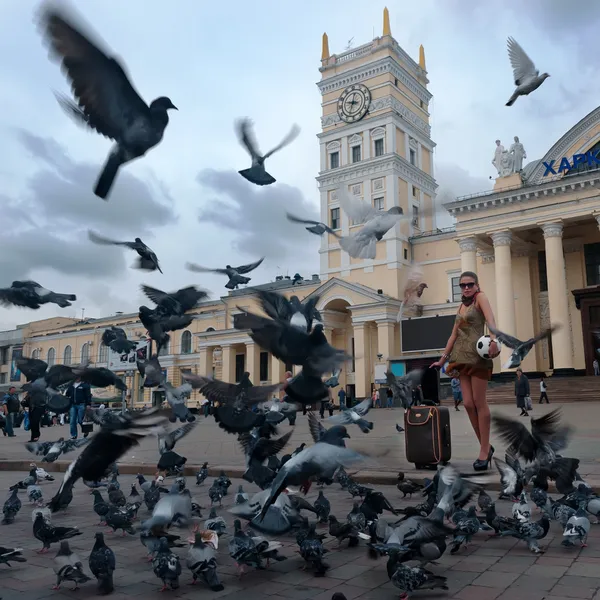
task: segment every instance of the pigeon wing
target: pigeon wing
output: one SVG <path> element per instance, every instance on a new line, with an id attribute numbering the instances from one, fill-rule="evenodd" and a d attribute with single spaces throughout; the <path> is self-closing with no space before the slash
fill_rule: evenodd
<path id="1" fill-rule="evenodd" d="M 13 306 L 20 306 L 24 307 L 29 305 L 21 296 L 21 294 L 17 293 L 11 288 L 2 288 L 0 291 L 0 305 L 7 307 Z M 39 303 L 36 308 L 40 307 Z"/>
<path id="2" fill-rule="evenodd" d="M 502 343 L 513 350 L 522 345 L 522 342 L 516 338 L 504 333 L 493 327 L 488 325 L 488 328 L 492 334 L 494 334 L 500 341 Z"/>
<path id="3" fill-rule="evenodd" d="M 201 290 L 194 286 L 189 286 L 180 289 L 172 295 L 181 305 L 184 312 L 190 310 L 196 306 L 198 302 L 204 299 L 208 296 L 208 293 L 203 290 Z"/>
<path id="4" fill-rule="evenodd" d="M 239 393 L 239 389 L 236 384 L 228 383 L 219 380 L 206 377 L 207 378 L 200 378 L 204 380 L 204 382 L 197 382 L 201 384 L 200 391 L 208 400 L 215 402 L 226 402 L 235 400 Z M 189 379 L 189 380 L 194 386 L 193 380 Z"/>
<path id="5" fill-rule="evenodd" d="M 513 69 L 515 85 L 518 86 L 525 82 L 528 78 L 536 77 L 538 73 L 533 62 L 518 43 L 512 37 L 508 37 L 508 52 L 511 65 Z"/>
<path id="6" fill-rule="evenodd" d="M 560 329 L 561 325 L 555 325 L 547 328 L 542 331 L 537 335 L 532 338 L 529 342 L 535 344 L 544 339 L 549 337 L 556 331 Z"/>
<path id="7" fill-rule="evenodd" d="M 286 212 L 286 216 L 289 221 L 296 223 L 307 225 L 318 225 L 322 224 L 319 221 L 307 220 L 297 217 L 288 212 Z"/>
<path id="8" fill-rule="evenodd" d="M 264 402 L 273 396 L 273 394 L 279 390 L 282 384 L 275 384 L 267 386 L 256 385 L 246 390 L 246 399 L 248 404 L 256 404 L 260 402 Z"/>
<path id="9" fill-rule="evenodd" d="M 110 245 L 125 246 L 133 249 L 136 243 L 132 242 L 121 242 L 109 239 L 99 235 L 92 230 L 88 230 L 88 238 L 94 243 L 100 245 Z"/>
<path id="10" fill-rule="evenodd" d="M 544 439 L 550 438 L 557 433 L 559 424 L 561 419 L 561 408 L 559 407 L 537 419 L 531 419 L 533 435 Z"/>
<path id="11" fill-rule="evenodd" d="M 170 295 L 162 291 L 147 285 L 142 285 L 141 288 L 142 292 L 153 302 L 158 305 L 166 298 Z"/>
<path id="12" fill-rule="evenodd" d="M 252 123 L 250 119 L 244 118 L 246 119 L 240 119 L 236 124 L 236 128 L 240 142 L 246 149 L 252 158 L 253 160 L 261 157 L 257 142 L 254 135 Z"/>
<path id="13" fill-rule="evenodd" d="M 262 258 L 255 262 L 250 264 L 244 265 L 237 267 L 233 268 L 240 274 L 245 274 L 250 272 L 257 268 L 264 260 L 264 256 Z"/>
<path id="14" fill-rule="evenodd" d="M 122 133 L 136 120 L 142 118 L 150 122 L 151 118 L 150 110 L 130 83 L 122 67 L 114 58 L 110 58 L 92 42 L 89 35 L 84 35 L 81 28 L 76 26 L 64 11 L 56 7 L 42 10 L 41 23 L 52 54 L 62 62 L 62 66 L 71 82 L 73 92 L 84 112 L 91 127 L 106 137 L 116 140 L 122 138 Z"/>
<path id="15" fill-rule="evenodd" d="M 300 132 L 300 127 L 296 124 L 294 124 L 290 131 L 278 145 L 264 155 L 264 159 L 266 159 L 286 146 L 293 142 L 298 136 Z"/>
<path id="16" fill-rule="evenodd" d="M 79 107 L 79 106 L 66 96 L 55 91 L 54 94 L 60 106 L 66 114 L 74 120 L 77 124 L 87 126 L 89 125 L 87 116 L 85 114 Z"/>
<path id="17" fill-rule="evenodd" d="M 309 430 L 312 437 L 315 443 L 319 442 L 327 430 L 319 421 L 314 413 L 311 410 L 308 414 L 308 418 Z"/>
<path id="18" fill-rule="evenodd" d="M 21 357 L 16 360 L 16 366 L 25 376 L 28 382 L 34 381 L 39 378 L 43 377 L 48 367 L 47 363 L 43 360 L 26 357 Z"/>
<path id="19" fill-rule="evenodd" d="M 537 445 L 532 435 L 525 425 L 512 419 L 497 415 L 493 415 L 492 418 L 493 423 L 499 435 L 510 447 L 514 451 L 530 462 L 534 460 L 536 455 Z"/>
<path id="20" fill-rule="evenodd" d="M 339 190 L 339 197 L 341 206 L 343 210 L 354 225 L 366 222 L 379 215 L 379 212 L 369 204 L 356 197 L 352 196 L 345 190 Z"/>
<path id="21" fill-rule="evenodd" d="M 254 453 L 261 459 L 265 459 L 271 456 L 277 455 L 287 444 L 292 436 L 293 430 L 291 430 L 279 438 L 273 439 L 260 438 L 257 443 L 254 449 Z"/>
<path id="22" fill-rule="evenodd" d="M 212 272 L 226 275 L 227 271 L 224 269 L 215 269 L 207 268 L 197 264 L 188 262 L 185 264 L 185 268 L 191 272 L 206 273 Z"/>
<path id="23" fill-rule="evenodd" d="M 353 407 L 353 409 L 358 415 L 362 417 L 362 416 L 366 415 L 371 407 L 371 398 L 369 397 L 364 400 L 359 404 L 357 406 Z"/>
<path id="24" fill-rule="evenodd" d="M 257 290 L 258 295 L 260 300 L 262 309 L 267 315 L 273 319 L 277 319 L 285 321 L 289 321 L 293 313 L 290 301 L 284 296 L 273 291 Z"/>
<path id="25" fill-rule="evenodd" d="M 172 443 L 174 448 L 176 443 L 191 432 L 199 421 L 193 421 L 186 424 L 176 429 L 168 434 L 171 438 Z"/>

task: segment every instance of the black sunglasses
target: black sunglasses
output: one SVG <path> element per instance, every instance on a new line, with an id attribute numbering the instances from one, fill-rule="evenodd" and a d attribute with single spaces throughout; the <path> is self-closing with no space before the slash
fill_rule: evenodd
<path id="1" fill-rule="evenodd" d="M 473 282 L 470 282 L 466 283 L 460 283 L 459 285 L 460 289 L 470 289 L 476 285 L 477 284 Z"/>

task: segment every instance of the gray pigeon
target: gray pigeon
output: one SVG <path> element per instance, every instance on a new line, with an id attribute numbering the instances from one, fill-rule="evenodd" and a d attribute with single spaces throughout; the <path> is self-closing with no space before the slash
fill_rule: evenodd
<path id="1" fill-rule="evenodd" d="M 239 285 L 243 285 L 248 284 L 252 279 L 248 277 L 244 277 L 244 275 L 254 270 L 264 261 L 264 257 L 255 262 L 237 267 L 234 267 L 228 265 L 223 269 L 211 269 L 192 263 L 186 263 L 186 269 L 192 272 L 203 273 L 211 272 L 225 275 L 229 278 L 225 288 L 232 290 L 238 289 Z"/>
<path id="2" fill-rule="evenodd" d="M 137 366 L 140 373 L 144 378 L 143 387 L 156 387 L 160 385 L 164 382 L 164 376 L 162 370 L 157 354 L 153 354 L 149 360 L 137 360 Z"/>
<path id="3" fill-rule="evenodd" d="M 512 106 L 518 97 L 527 95 L 536 90 L 550 75 L 547 72 L 540 75 L 533 62 L 517 42 L 512 37 L 508 37 L 508 52 L 514 75 L 514 81 L 516 89 L 505 106 Z"/>
<path id="4" fill-rule="evenodd" d="M 240 120 L 236 123 L 236 127 L 240 142 L 246 149 L 250 155 L 252 160 L 252 167 L 239 172 L 245 179 L 257 185 L 262 186 L 273 184 L 276 180 L 266 170 L 264 164 L 267 158 L 268 158 L 294 141 L 300 132 L 300 128 L 294 124 L 289 132 L 280 144 L 265 154 L 261 155 L 252 130 L 252 123 L 249 119 L 245 118 Z"/>
<path id="5" fill-rule="evenodd" d="M 550 337 L 552 333 L 558 330 L 560 326 L 556 325 L 549 328 L 545 329 L 539 334 L 523 342 L 490 326 L 489 331 L 496 336 L 498 340 L 513 351 L 508 361 L 504 364 L 502 368 L 509 369 L 518 367 L 537 342 Z"/>
<path id="6" fill-rule="evenodd" d="M 397 377 L 390 370 L 386 371 L 386 382 L 392 391 L 394 403 L 400 405 L 407 411 L 412 405 L 412 391 L 413 387 L 421 382 L 423 375 L 423 370 L 418 369 L 411 371 L 406 375 Z"/>
<path id="7" fill-rule="evenodd" d="M 172 413 L 169 420 L 174 423 L 178 420 L 183 423 L 186 422 L 193 422 L 196 418 L 187 407 L 186 400 L 192 392 L 193 388 L 191 384 L 187 382 L 175 388 L 169 381 L 165 381 L 160 385 L 164 391 L 168 403 L 171 408 Z"/>
<path id="8" fill-rule="evenodd" d="M 89 568 L 98 581 L 98 591 L 100 595 L 110 594 L 114 589 L 113 576 L 116 566 L 116 561 L 114 552 L 105 544 L 103 533 L 97 532 L 95 535 L 95 543 L 89 558 Z"/>
<path id="9" fill-rule="evenodd" d="M 309 220 L 305 220 L 300 218 L 293 215 L 288 212 L 286 215 L 288 220 L 292 222 L 307 225 L 306 230 L 316 235 L 322 236 L 326 232 L 338 238 L 340 237 L 337 233 L 326 224 L 318 221 Z"/>
<path id="10" fill-rule="evenodd" d="M 354 407 L 341 410 L 339 414 L 329 417 L 328 420 L 334 423 L 342 425 L 355 424 L 360 428 L 363 433 L 369 433 L 373 428 L 373 423 L 367 421 L 363 418 L 369 411 L 371 407 L 371 398 L 367 398 Z"/>
<path id="11" fill-rule="evenodd" d="M 88 234 L 89 239 L 94 243 L 100 245 L 108 245 L 123 246 L 135 251 L 139 256 L 136 267 L 142 270 L 153 271 L 157 270 L 162 274 L 156 254 L 138 237 L 132 242 L 121 242 L 112 240 L 99 235 L 89 229 Z"/>
<path id="12" fill-rule="evenodd" d="M 170 550 L 167 538 L 163 537 L 160 540 L 158 550 L 152 562 L 154 574 L 162 581 L 163 585 L 161 592 L 170 589 L 174 590 L 179 588 L 179 576 L 181 575 L 182 569 L 180 562 L 179 557 Z"/>
<path id="13" fill-rule="evenodd" d="M 61 541 L 60 548 L 54 559 L 55 565 L 54 569 L 57 577 L 56 584 L 52 589 L 56 590 L 60 589 L 60 586 L 63 581 L 71 581 L 75 583 L 73 590 L 78 589 L 79 584 L 85 583 L 91 579 L 83 572 L 83 566 L 78 556 L 70 550 L 68 541 Z"/>
<path id="14" fill-rule="evenodd" d="M 106 199 L 119 169 L 124 164 L 142 156 L 161 141 L 169 121 L 167 111 L 176 108 L 168 97 L 157 98 L 148 106 L 134 89 L 118 61 L 100 49 L 100 45 L 92 42 L 92 36 L 83 33 L 84 28 L 76 25 L 74 16 L 69 16 L 64 9 L 49 6 L 41 12 L 41 26 L 51 50 L 51 56 L 61 62 L 78 103 L 85 116 L 85 123 L 102 135 L 116 142 L 101 173 L 95 186 L 94 193 L 101 198 Z"/>
<path id="15" fill-rule="evenodd" d="M 71 306 L 73 302 L 77 300 L 76 294 L 64 294 L 56 293 L 43 287 L 37 282 L 28 280 L 22 281 L 12 281 L 10 288 L 0 288 L 0 306 L 8 307 L 13 306 L 25 307 L 33 309 L 38 309 L 43 305 L 50 303 L 57 304 L 59 307 L 64 308 Z"/>
<path id="16" fill-rule="evenodd" d="M 243 486 L 239 484 L 238 491 L 235 496 L 235 504 L 237 505 L 242 504 L 249 501 L 249 498 L 247 493 L 243 491 Z"/>
<path id="17" fill-rule="evenodd" d="M 587 547 L 587 539 L 591 525 L 590 521 L 583 506 L 580 506 L 576 513 L 572 516 L 568 520 L 563 533 L 563 546 L 570 546 L 574 545 L 574 541 L 578 541 L 582 547 Z"/>
<path id="18" fill-rule="evenodd" d="M 548 533 L 550 523 L 547 516 L 543 514 L 540 520 L 536 522 L 529 521 L 517 523 L 508 530 L 499 532 L 501 537 L 511 536 L 526 542 L 530 551 L 537 554 L 544 552 L 539 547 L 538 540 L 543 539 Z"/>
<path id="19" fill-rule="evenodd" d="M 20 509 L 22 505 L 21 501 L 18 496 L 18 488 L 14 488 L 9 496 L 5 502 L 3 506 L 3 513 L 4 517 L 1 524 L 10 524 L 14 523 L 15 518 Z"/>
<path id="20" fill-rule="evenodd" d="M 445 576 L 436 575 L 421 566 L 410 567 L 402 564 L 398 564 L 390 579 L 393 585 L 403 592 L 402 598 L 408 598 L 412 592 L 421 589 L 437 589 L 448 590 L 447 579 Z"/>
<path id="21" fill-rule="evenodd" d="M 188 569 L 192 572 L 193 580 L 192 584 L 196 583 L 198 577 L 202 577 L 211 590 L 214 592 L 222 591 L 224 588 L 218 577 L 217 570 L 217 553 L 215 549 L 211 544 L 205 543 L 200 532 L 196 532 L 194 542 L 189 549 L 186 562 Z"/>

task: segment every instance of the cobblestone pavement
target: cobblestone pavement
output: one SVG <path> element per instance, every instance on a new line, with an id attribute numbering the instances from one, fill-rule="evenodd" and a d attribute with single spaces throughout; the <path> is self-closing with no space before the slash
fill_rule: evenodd
<path id="1" fill-rule="evenodd" d="M 372 409 L 367 417 L 374 422 L 374 430 L 365 436 L 355 427 L 348 428 L 352 439 L 348 440 L 348 446 L 377 456 L 377 467 L 367 466 L 368 470 L 396 471 L 400 469 L 407 471 L 415 468 L 404 460 L 404 435 L 396 432 L 395 423 L 403 424 L 403 411 L 399 409 Z M 198 425 L 193 432 L 178 443 L 177 451 L 188 458 L 189 464 L 196 465 L 206 461 L 211 465 L 240 468 L 244 466 L 244 457 L 235 436 L 229 435 L 215 425 L 213 418 L 200 416 Z M 597 449 L 600 433 L 596 424 L 600 422 L 600 403 L 565 403 L 563 410 L 565 421 L 577 429 L 567 454 L 581 460 L 581 475 L 600 484 L 600 464 Z M 463 408 L 457 413 L 451 408 L 452 460 L 459 468 L 471 470 L 471 465 L 478 455 L 476 440 Z M 29 433 L 18 428 L 16 438 L 0 437 L 0 460 L 28 460 L 32 458 L 21 442 L 29 440 Z M 149 438 L 121 459 L 124 463 L 157 465 L 157 444 L 155 438 Z M 303 442 L 311 442 L 306 419 L 300 412 L 289 447 L 293 448 Z M 43 428 L 41 440 L 51 440 L 69 436 L 68 426 Z M 491 412 L 515 417 L 519 412 L 513 405 L 494 405 Z M 540 416 L 558 405 L 535 405 L 531 416 Z M 492 437 L 498 456 L 502 457 L 504 447 L 501 441 Z M 284 434 L 289 428 L 286 422 L 278 427 Z"/>
<path id="2" fill-rule="evenodd" d="M 297 545 L 292 537 L 282 537 L 283 553 L 289 559 L 262 571 L 251 571 L 241 579 L 237 578 L 234 565 L 228 554 L 229 534 L 222 537 L 219 549 L 219 575 L 226 589 L 216 594 L 201 584 L 191 588 L 191 576 L 185 565 L 186 549 L 175 550 L 182 559 L 182 573 L 180 590 L 159 593 L 160 582 L 154 575 L 138 536 L 123 537 L 110 533 L 104 537 L 117 556 L 114 600 L 137 598 L 146 600 L 176 598 L 187 599 L 224 597 L 230 600 L 273 600 L 294 599 L 329 600 L 334 592 L 343 592 L 348 600 L 397 599 L 399 591 L 387 580 L 385 559 L 369 560 L 363 541 L 359 548 L 336 548 L 337 543 L 328 538 L 326 543 L 331 552 L 325 557 L 331 568 L 325 577 L 319 578 L 300 570 L 303 563 L 297 552 Z M 509 538 L 490 540 L 484 532 L 477 534 L 468 550 L 461 550 L 457 556 L 446 555 L 431 570 L 448 578 L 449 592 L 416 592 L 414 598 L 455 598 L 461 600 L 556 600 L 563 598 L 600 600 L 600 525 L 592 528 L 588 548 L 567 549 L 560 546 L 562 531 L 554 522 L 547 537 L 540 545 L 547 550 L 541 557 L 530 554 L 522 543 Z M 84 599 L 96 597 L 94 580 L 71 592 L 69 583 L 58 592 L 50 589 L 54 583 L 53 558 L 59 548 L 55 545 L 47 555 L 35 554 L 41 545 L 32 536 L 31 506 L 21 492 L 23 506 L 14 524 L 0 527 L 0 545 L 22 547 L 28 563 L 13 563 L 13 567 L 0 566 L 0 596 L 3 600 Z M 84 534 L 70 540 L 71 548 L 78 553 L 89 575 L 88 560 L 98 519 L 92 509 L 92 497 L 80 482 L 76 487 L 73 502 L 67 510 L 52 517 L 55 525 L 78 526 Z M 352 505 L 351 497 L 334 485 L 324 490 L 333 507 L 332 513 L 344 520 Z M 188 484 L 196 500 L 204 507 L 209 507 L 208 492 L 212 479 L 199 487 L 188 477 Z M 24 477 L 26 473 L 4 472 L 0 474 L 0 489 L 7 490 L 9 485 Z M 396 507 L 407 505 L 394 487 L 378 487 Z M 233 519 L 227 508 L 233 503 L 234 493 L 224 498 L 223 509 L 218 511 L 226 520 L 231 532 Z M 43 485 L 45 500 L 49 499 L 59 486 L 59 480 Z M 121 476 L 122 489 L 128 494 L 133 477 Z M 498 502 L 498 512 L 508 515 L 510 508 L 507 503 Z M 314 501 L 317 492 L 313 489 L 307 498 Z M 143 520 L 148 514 L 143 506 L 139 513 Z M 239 482 L 234 480 L 231 491 L 236 490 Z M 254 486 L 247 486 L 248 493 L 255 491 Z"/>

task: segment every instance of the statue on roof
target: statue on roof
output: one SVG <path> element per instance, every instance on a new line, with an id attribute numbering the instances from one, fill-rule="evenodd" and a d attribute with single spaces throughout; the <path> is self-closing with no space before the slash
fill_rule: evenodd
<path id="1" fill-rule="evenodd" d="M 496 140 L 496 147 L 494 157 L 492 163 L 497 170 L 498 176 L 502 176 L 502 153 L 505 151 L 502 145 L 500 140 Z"/>
<path id="2" fill-rule="evenodd" d="M 523 160 L 527 158 L 526 151 L 523 145 L 520 141 L 518 136 L 514 136 L 514 142 L 511 146 L 509 152 L 511 154 L 513 163 L 512 167 L 515 174 L 523 170 Z"/>

